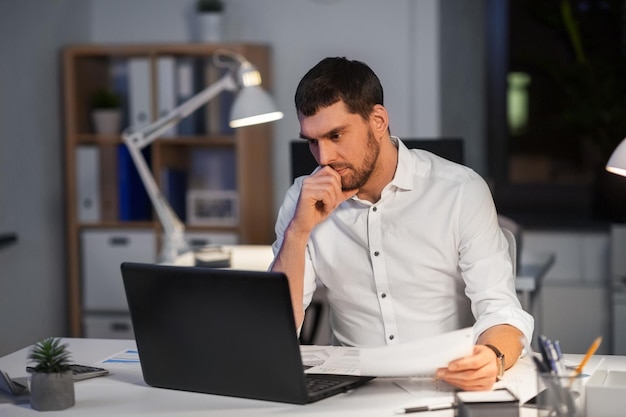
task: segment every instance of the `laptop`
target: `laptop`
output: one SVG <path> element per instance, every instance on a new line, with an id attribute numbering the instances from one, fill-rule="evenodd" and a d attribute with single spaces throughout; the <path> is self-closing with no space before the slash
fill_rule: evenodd
<path id="1" fill-rule="evenodd" d="M 360 386 L 374 378 L 344 375 L 319 375 L 305 374 L 295 327 L 287 278 L 281 273 L 161 265 L 125 262 L 120 267 L 135 336 L 144 380 L 147 384 L 156 387 L 297 404 L 310 403 Z"/>

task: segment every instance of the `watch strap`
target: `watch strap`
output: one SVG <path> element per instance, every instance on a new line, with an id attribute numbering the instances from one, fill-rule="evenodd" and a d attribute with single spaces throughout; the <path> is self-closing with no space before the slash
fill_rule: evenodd
<path id="1" fill-rule="evenodd" d="M 500 381 L 502 378 L 504 374 L 505 369 L 504 354 L 496 347 L 490 344 L 485 344 L 484 346 L 488 347 L 490 349 L 496 354 L 498 366 L 498 373 L 496 377 L 496 381 Z"/>

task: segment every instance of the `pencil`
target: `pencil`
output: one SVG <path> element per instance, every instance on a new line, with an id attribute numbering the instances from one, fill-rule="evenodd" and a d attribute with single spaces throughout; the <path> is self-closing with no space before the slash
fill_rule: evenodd
<path id="1" fill-rule="evenodd" d="M 581 374 L 584 368 L 589 360 L 594 354 L 600 345 L 602 341 L 602 336 L 596 338 L 589 348 L 584 357 L 576 369 L 571 379 L 571 383 L 578 376 Z"/>

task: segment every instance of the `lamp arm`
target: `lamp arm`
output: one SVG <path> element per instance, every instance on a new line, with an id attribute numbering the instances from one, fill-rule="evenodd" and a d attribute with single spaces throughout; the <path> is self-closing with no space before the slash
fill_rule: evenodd
<path id="1" fill-rule="evenodd" d="M 232 74 L 233 73 L 229 72 L 217 81 L 209 86 L 156 121 L 135 131 L 130 127 L 123 134 L 124 139 L 128 146 L 132 146 L 141 149 L 147 146 L 172 127 L 176 125 L 182 120 L 223 91 L 235 91 L 238 87 Z"/>
<path id="2" fill-rule="evenodd" d="M 223 91 L 238 89 L 232 74 L 229 72 L 217 81 L 156 121 L 136 131 L 128 129 L 123 132 L 122 137 L 129 151 L 131 157 L 158 217 L 163 229 L 164 237 L 159 262 L 168 263 L 175 263 L 180 256 L 187 253 L 191 254 L 191 250 L 184 238 L 184 232 L 185 228 L 183 223 L 176 214 L 158 187 L 154 178 L 141 151 L 145 147 L 151 143 L 172 127 Z"/>

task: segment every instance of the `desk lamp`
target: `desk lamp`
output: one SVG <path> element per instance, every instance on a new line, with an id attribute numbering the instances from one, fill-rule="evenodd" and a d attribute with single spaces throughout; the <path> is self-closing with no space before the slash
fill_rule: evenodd
<path id="1" fill-rule="evenodd" d="M 611 155 L 606 165 L 606 170 L 613 173 L 623 176 L 626 176 L 626 139 L 624 139 L 616 148 Z"/>
<path id="2" fill-rule="evenodd" d="M 150 144 L 183 119 L 224 91 L 237 91 L 230 113 L 230 127 L 236 128 L 274 121 L 283 118 L 283 113 L 277 110 L 270 96 L 260 88 L 261 76 L 257 69 L 242 56 L 231 51 L 224 50 L 215 53 L 213 59 L 215 66 L 228 68 L 227 72 L 218 80 L 164 116 L 149 125 L 135 130 L 131 125 L 122 132 L 122 136 L 158 217 L 163 230 L 162 250 L 159 255 L 158 263 L 191 266 L 195 264 L 195 258 L 189 245 L 184 238 L 185 227 L 157 186 L 141 150 Z"/>

